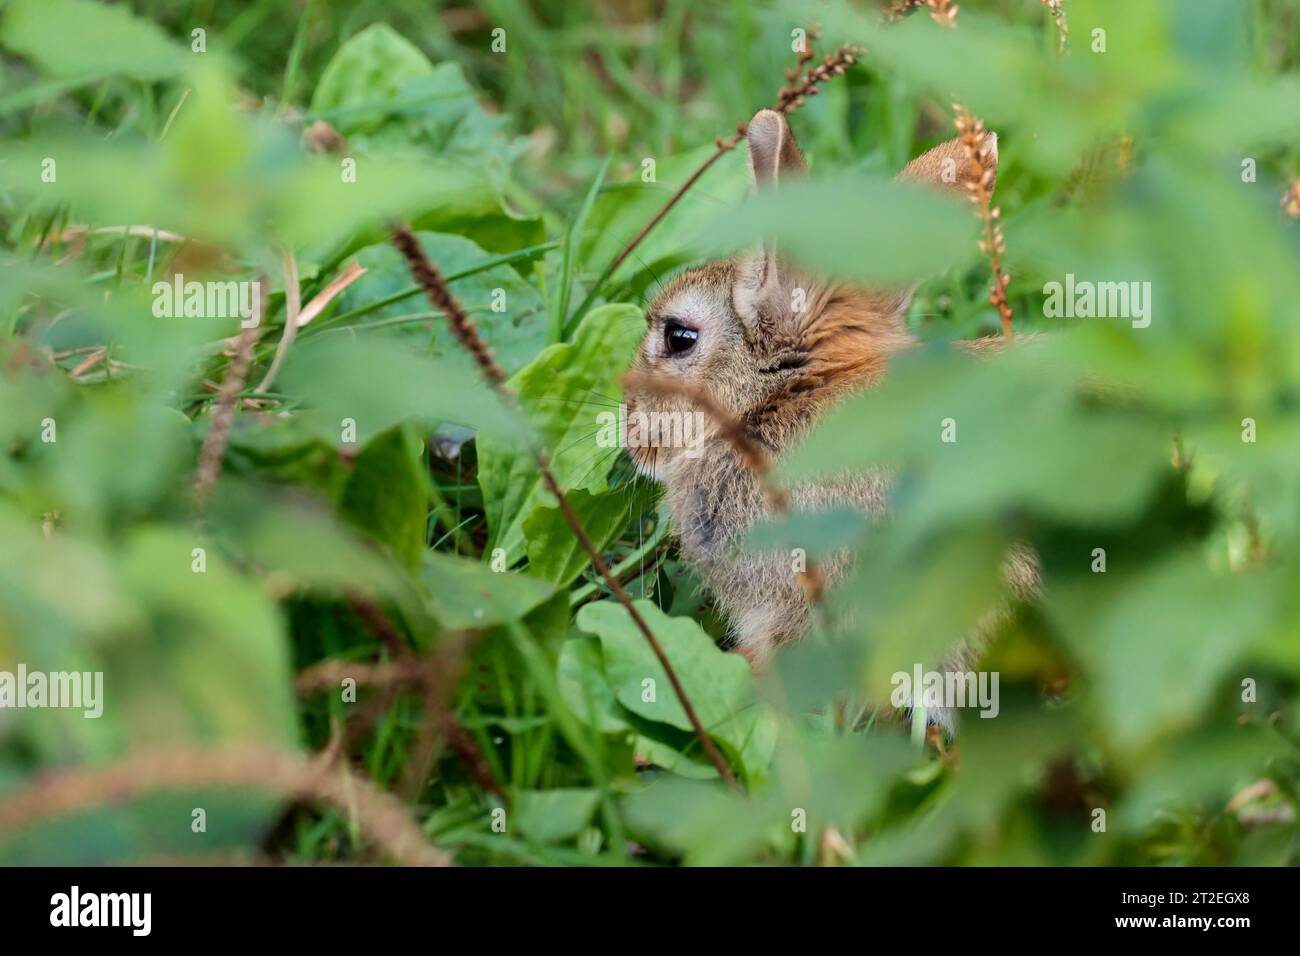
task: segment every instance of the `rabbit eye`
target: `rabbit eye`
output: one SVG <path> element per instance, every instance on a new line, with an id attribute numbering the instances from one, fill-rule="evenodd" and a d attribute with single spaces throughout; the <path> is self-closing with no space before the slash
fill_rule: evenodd
<path id="1" fill-rule="evenodd" d="M 678 355 L 687 352 L 694 347 L 698 339 L 698 332 L 674 320 L 670 320 L 665 323 L 664 334 L 665 350 L 671 355 Z"/>

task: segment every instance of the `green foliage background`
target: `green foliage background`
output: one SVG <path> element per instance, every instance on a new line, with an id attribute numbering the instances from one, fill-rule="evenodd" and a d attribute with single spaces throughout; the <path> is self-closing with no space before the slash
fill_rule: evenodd
<path id="1" fill-rule="evenodd" d="M 0 669 L 104 671 L 106 713 L 0 711 L 0 799 L 45 774 L 164 744 L 251 741 L 318 751 L 343 724 L 351 766 L 404 798 L 426 835 L 465 863 L 1294 864 L 1300 854 L 1300 227 L 1277 208 L 1300 163 L 1300 9 L 1290 0 L 1067 0 L 1071 51 L 1058 57 L 1055 25 L 1035 0 L 966 0 L 955 31 L 919 15 L 886 28 L 871 5 L 487 0 L 472 7 L 410 2 L 8 0 L 0 19 Z M 908 320 L 928 347 L 898 363 L 885 384 L 833 414 L 781 469 L 790 479 L 887 464 L 899 473 L 890 520 L 879 526 L 809 515 L 755 531 L 754 547 L 795 539 L 813 555 L 849 545 L 859 556 L 853 577 L 830 597 L 828 625 L 759 680 L 717 645 L 725 630 L 700 582 L 677 559 L 657 496 L 595 440 L 642 329 L 642 305 L 668 273 L 763 233 L 829 273 L 867 280 L 924 274 Z M 253 792 L 157 795 L 0 835 L 5 863 L 97 862 L 253 850 L 305 862 L 372 858 L 350 817 Z M 190 486 L 237 320 L 154 317 L 151 285 L 161 277 L 269 278 L 268 323 L 245 394 L 268 372 L 284 322 L 287 249 L 306 303 L 354 259 L 369 271 L 299 333 L 261 407 L 239 412 L 207 519 L 195 522 Z M 734 125 L 771 101 L 791 58 L 791 31 L 813 19 L 825 48 L 859 42 L 868 55 L 791 119 L 815 172 L 804 190 L 746 206 L 743 149 L 726 155 L 601 290 L 592 280 Z M 1001 715 L 963 721 L 955 755 L 913 745 L 906 725 L 856 701 L 885 699 L 891 672 L 931 664 L 1002 595 L 998 564 L 1013 541 L 1029 541 L 1043 558 L 1044 596 L 1006 620 L 980 666 L 1001 673 Z M 1000 135 L 999 186 L 1017 329 L 1051 334 L 988 363 L 955 358 L 946 343 L 996 331 L 972 210 L 894 194 L 883 183 L 913 155 L 952 135 L 950 103 L 961 101 Z M 436 656 L 454 631 L 479 635 L 450 707 L 483 766 L 443 748 L 413 793 L 402 788 L 426 716 L 415 692 L 294 695 L 294 673 L 324 659 L 377 662 L 393 654 L 356 610 L 358 598 L 382 608 L 412 652 Z M 655 629 L 745 792 L 723 789 L 650 652 L 570 537 L 526 450 L 528 433 L 551 447 L 559 480 Z M 528 421 L 496 401 L 382 239 L 389 219 L 409 221 L 512 375 Z M 1153 322 L 1044 318 L 1042 285 L 1064 277 L 1152 283 Z M 357 180 L 303 141 L 318 120 L 345 136 Z M 194 805 L 209 807 L 209 832 L 190 832 Z M 957 419 L 958 443 L 939 442 L 940 421 Z M 72 225 L 148 228 L 70 234 Z"/>

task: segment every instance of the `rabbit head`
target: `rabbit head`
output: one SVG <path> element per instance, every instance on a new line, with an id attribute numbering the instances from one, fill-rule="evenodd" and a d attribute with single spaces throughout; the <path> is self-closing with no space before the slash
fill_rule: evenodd
<path id="1" fill-rule="evenodd" d="M 825 280 L 779 256 L 774 246 L 768 244 L 728 259 L 682 273 L 657 296 L 647 311 L 647 332 L 635 357 L 633 372 L 684 380 L 708 390 L 716 402 L 762 442 L 777 452 L 825 405 L 843 392 L 870 382 L 882 371 L 889 356 L 912 343 L 903 323 L 911 289 L 874 289 Z M 629 450 L 640 471 L 662 478 L 682 460 L 694 457 L 699 443 L 707 439 L 708 423 L 689 419 L 700 414 L 687 400 L 631 387 L 627 394 Z M 765 109 L 755 115 L 746 132 L 753 188 L 766 191 L 805 174 L 805 160 L 783 114 Z M 965 195 L 964 183 L 973 178 L 973 167 L 961 143 L 954 138 L 910 162 L 898 177 Z M 674 430 L 662 426 L 685 419 L 686 427 Z M 689 441 L 670 440 L 683 434 Z"/>

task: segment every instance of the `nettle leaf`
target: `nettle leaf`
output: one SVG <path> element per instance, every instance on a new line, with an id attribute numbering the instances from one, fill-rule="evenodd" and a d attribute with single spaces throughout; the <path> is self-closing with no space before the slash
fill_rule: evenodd
<path id="1" fill-rule="evenodd" d="M 221 481 L 208 510 L 208 525 L 214 537 L 232 559 L 252 566 L 277 579 L 279 584 L 331 593 L 357 590 L 381 596 L 400 597 L 407 588 L 406 575 L 336 516 L 331 508 L 297 488 L 278 489 L 227 478 Z"/>
<path id="2" fill-rule="evenodd" d="M 983 831 L 995 830 L 1007 807 L 1033 786 L 1053 760 L 1081 745 L 1082 733 L 1075 713 L 1069 710 L 1045 711 L 1025 694 L 1015 695 L 1000 687 L 1000 712 L 996 718 L 981 718 L 972 712 L 963 715 L 959 730 L 962 766 L 954 781 L 950 812 L 966 825 Z"/>
<path id="3" fill-rule="evenodd" d="M 770 759 L 775 742 L 775 723 L 758 702 L 749 665 L 741 656 L 721 651 L 696 622 L 688 618 L 669 618 L 651 600 L 634 602 L 664 649 L 704 727 L 742 762 L 748 776 L 760 773 Z M 577 627 L 600 638 L 607 677 L 620 704 L 639 717 L 690 732 L 693 728 L 655 654 L 624 607 L 609 600 L 586 605 L 577 613 Z"/>
<path id="4" fill-rule="evenodd" d="M 967 201 L 944 196 L 925 187 L 860 173 L 849 177 L 795 183 L 755 197 L 740 208 L 718 215 L 706 235 L 717 251 L 729 252 L 761 239 L 776 240 L 784 254 L 820 273 L 870 282 L 903 282 L 919 280 L 951 264 L 967 261 L 979 254 L 971 240 L 971 212 Z"/>
<path id="5" fill-rule="evenodd" d="M 540 242 L 538 222 L 517 218 L 503 208 L 500 192 L 481 169 L 443 157 L 380 156 L 356 158 L 355 178 L 345 178 L 339 160 L 308 156 L 292 175 L 283 176 L 278 189 L 268 195 L 272 217 L 286 241 L 324 258 L 330 248 L 359 246 L 382 239 L 384 226 L 395 220 L 410 222 L 416 228 L 462 232 L 499 252 Z M 482 223 L 493 243 L 486 242 L 477 230 Z"/>
<path id="6" fill-rule="evenodd" d="M 977 359 L 935 348 L 900 360 L 882 385 L 849 400 L 825 417 L 805 442 L 778 465 L 786 480 L 886 468 L 902 469 L 908 481 L 907 502 L 917 520 L 939 529 L 952 522 L 975 519 L 1012 507 L 1030 507 L 1067 520 L 1109 523 L 1133 519 L 1168 468 L 1169 429 L 1159 421 L 1119 407 L 1090 407 L 1076 391 L 1076 380 L 1031 343 L 1001 357 Z"/>
<path id="7" fill-rule="evenodd" d="M 350 475 L 346 461 L 332 442 L 326 442 L 310 431 L 295 417 L 277 417 L 275 421 L 232 431 L 227 447 L 223 475 L 256 477 L 284 485 L 293 485 L 318 491 L 328 500 L 338 500 Z"/>
<path id="8" fill-rule="evenodd" d="M 6 497 L 0 497 L 0 535 L 6 543 L 0 552 L 0 657 L 10 660 L 46 661 L 45 654 L 75 648 L 78 638 L 93 642 L 116 629 L 128 629 L 142 623 L 142 614 L 122 591 L 111 555 L 93 543 L 70 536 L 56 536 L 46 542 L 31 516 Z M 68 600 L 67 581 L 76 581 L 75 600 Z M 29 644 L 33 635 L 42 635 L 41 642 Z"/>
<path id="9" fill-rule="evenodd" d="M 472 362 L 450 333 L 444 316 L 429 313 L 430 306 L 422 291 L 386 305 L 377 303 L 413 289 L 413 282 L 404 259 L 389 243 L 380 243 L 361 249 L 352 257 L 368 272 L 340 295 L 334 308 L 337 315 L 367 308 L 353 326 L 360 331 L 372 324 L 396 325 L 421 343 L 432 341 L 437 353 L 447 361 L 470 370 Z M 450 286 L 509 375 L 516 372 L 541 352 L 549 338 L 539 293 L 510 266 L 505 264 L 452 281 Z M 441 233 L 419 232 L 416 236 L 429 259 L 445 277 L 474 268 L 493 257 L 468 238 Z M 414 315 L 425 317 L 408 323 L 401 321 Z"/>
<path id="10" fill-rule="evenodd" d="M 1094 701 L 1097 715 L 1118 745 L 1130 748 L 1194 724 L 1213 705 L 1215 690 L 1271 636 L 1286 592 L 1283 583 L 1257 573 L 1230 574 L 1211 570 L 1202 554 L 1174 553 L 1157 563 L 1125 572 L 1116 554 L 1107 573 L 1047 590 L 1046 605 L 1095 683 Z M 1228 681 L 1232 694 L 1240 693 L 1236 682 Z"/>
<path id="11" fill-rule="evenodd" d="M 619 449 L 608 446 L 602 427 L 611 419 L 616 422 L 621 392 L 619 380 L 645 330 L 641 312 L 636 306 L 621 304 L 596 308 L 585 317 L 572 342 L 551 345 L 508 382 L 528 412 L 536 432 L 551 450 L 552 467 L 561 486 L 567 490 L 585 490 L 595 495 L 608 491 L 606 475 Z M 533 455 L 518 445 L 508 446 L 489 435 L 478 441 L 479 470 L 478 479 L 484 498 L 489 529 L 488 551 L 502 547 L 509 565 L 519 560 L 525 552 L 524 524 L 536 509 L 555 506 L 543 488 Z"/>
<path id="12" fill-rule="evenodd" d="M 916 762 L 916 754 L 903 739 L 854 735 L 830 738 L 805 735 L 793 730 L 788 739 L 784 737 L 771 782 L 747 795 L 732 794 L 719 785 L 665 777 L 630 795 L 621 803 L 630 826 L 641 839 L 683 855 L 686 865 L 737 865 L 765 847 L 788 853 L 798 838 L 791 823 L 800 815 L 808 835 L 820 834 L 830 825 L 852 834 L 862 822 L 879 816 L 900 774 Z"/>
<path id="13" fill-rule="evenodd" d="M 44 767 L 111 758 L 125 752 L 182 743 L 204 745 L 241 741 L 292 748 L 298 741 L 287 638 L 278 611 L 260 583 L 239 577 L 209 548 L 204 573 L 193 571 L 195 533 L 179 528 L 139 529 L 115 549 L 112 571 L 120 612 L 106 627 L 85 629 L 53 644 L 35 630 L 15 648 L 0 643 L 0 668 L 12 670 L 17 660 L 47 671 L 103 672 L 101 717 L 86 720 L 81 710 L 50 709 L 14 728 Z M 234 795 L 203 791 L 163 800 L 147 798 L 115 804 L 103 810 L 56 819 L 0 840 L 0 859 L 9 862 L 108 863 L 157 854 L 185 854 L 193 851 L 189 810 L 197 806 L 225 816 L 206 838 L 208 847 L 250 846 L 264 834 L 278 811 L 278 801 L 253 791 Z M 28 563 L 44 575 L 65 580 L 69 564 L 42 547 L 27 554 Z M 86 598 L 80 582 L 63 600 L 81 604 Z M 7 626 L 8 610 L 0 606 L 0 633 L 25 633 Z M 158 826 L 160 804 L 177 826 Z M 120 613 L 128 611 L 132 623 L 126 627 Z"/>
<path id="14" fill-rule="evenodd" d="M 124 511 L 143 512 L 174 492 L 179 475 L 188 467 L 189 421 L 173 408 L 150 404 L 127 392 L 108 391 L 88 397 L 75 414 L 64 419 L 59 437 L 60 453 L 43 460 L 47 467 L 44 476 L 48 491 L 56 495 L 62 510 L 86 523 L 108 522 L 110 515 Z M 132 454 L 122 455 L 122 449 L 131 448 Z"/>
<path id="15" fill-rule="evenodd" d="M 821 558 L 829 554 L 852 547 L 862 536 L 867 526 L 867 518 L 861 512 L 842 508 L 834 508 L 821 511 L 796 512 L 788 515 L 760 520 L 747 534 L 744 541 L 745 550 L 753 552 L 779 551 L 787 554 L 796 548 L 801 549 L 811 558 Z"/>
<path id="16" fill-rule="evenodd" d="M 427 480 L 421 455 L 422 447 L 409 426 L 401 426 L 378 436 L 362 450 L 344 487 L 340 507 L 343 516 L 356 527 L 389 547 L 402 564 L 413 570 L 418 569 L 426 546 Z"/>
<path id="17" fill-rule="evenodd" d="M 975 525 L 912 541 L 892 527 L 873 538 L 847 578 L 831 594 L 836 619 L 846 627 L 848 641 L 859 643 L 865 652 L 861 672 L 865 688 L 874 699 L 887 699 L 894 673 L 911 671 L 916 664 L 935 670 L 959 641 L 970 636 L 984 617 L 1007 603 L 1007 592 L 1002 569 L 1010 542 L 998 530 Z"/>
<path id="18" fill-rule="evenodd" d="M 496 433 L 506 447 L 516 447 L 523 435 L 523 422 L 500 400 L 476 371 L 450 361 L 417 354 L 403 339 L 376 333 L 354 339 L 350 334 L 321 335 L 296 344 L 285 363 L 280 388 L 304 402 L 297 414 L 307 428 L 335 446 L 350 439 L 363 444 L 401 421 L 418 420 L 453 423 Z"/>
<path id="19" fill-rule="evenodd" d="M 431 612 L 445 628 L 462 630 L 486 628 L 521 618 L 547 600 L 554 592 L 552 587 L 526 574 L 508 571 L 494 572 L 480 562 L 430 551 L 425 554 L 422 579 L 428 593 Z"/>
<path id="20" fill-rule="evenodd" d="M 1143 761 L 1143 774 L 1137 779 L 1115 815 L 1118 827 L 1131 832 L 1156 822 L 1160 812 L 1208 801 L 1221 807 L 1242 787 L 1266 774 L 1269 763 L 1285 761 L 1288 757 L 1288 742 L 1271 727 L 1253 724 L 1244 726 L 1217 726 L 1173 740 L 1168 748 Z"/>
<path id="21" fill-rule="evenodd" d="M 9 5 L 0 24 L 0 45 L 31 60 L 49 76 L 81 82 L 88 82 L 107 76 L 117 75 L 147 81 L 162 79 L 182 71 L 190 60 L 189 53 L 174 42 L 155 23 L 134 17 L 128 9 L 85 0 L 16 0 Z"/>
<path id="22" fill-rule="evenodd" d="M 145 219 L 152 225 L 216 244 L 257 249 L 271 236 L 294 248 L 301 262 L 313 263 L 381 239 L 386 225 L 394 220 L 411 222 L 416 228 L 456 230 L 494 251 L 508 251 L 540 243 L 542 230 L 538 219 L 520 219 L 504 207 L 500 190 L 480 167 L 441 157 L 389 156 L 325 157 L 304 155 L 285 129 L 230 109 L 234 86 L 215 69 L 205 69 L 195 77 L 193 102 L 177 116 L 176 127 L 163 143 L 104 139 L 84 133 L 45 134 L 15 146 L 0 169 L 0 184 L 41 205 L 70 204 L 91 221 L 119 222 Z M 58 180 L 46 184 L 23 171 L 40 168 L 44 157 L 59 157 Z"/>

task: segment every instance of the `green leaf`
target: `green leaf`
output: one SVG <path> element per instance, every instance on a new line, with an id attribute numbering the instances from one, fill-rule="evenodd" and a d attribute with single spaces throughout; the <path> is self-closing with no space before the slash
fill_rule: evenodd
<path id="1" fill-rule="evenodd" d="M 152 22 L 134 17 L 128 9 L 87 0 L 14 0 L 8 7 L 0 24 L 0 45 L 31 60 L 49 76 L 74 80 L 83 84 L 112 74 L 147 81 L 161 79 L 182 71 L 190 56 Z"/>
<path id="2" fill-rule="evenodd" d="M 394 555 L 411 570 L 418 569 L 426 546 L 426 520 L 428 499 L 421 445 L 407 425 L 391 430 L 377 437 L 362 450 L 344 488 L 340 508 L 345 518 L 362 531 L 391 548 Z"/>
<path id="3" fill-rule="evenodd" d="M 610 305 L 592 311 L 585 318 L 572 343 L 553 344 L 508 382 L 528 412 L 536 432 L 551 451 L 553 472 L 564 490 L 585 490 L 597 495 L 607 489 L 606 475 L 618 448 L 608 446 L 605 424 L 617 420 L 621 373 L 628 365 L 644 329 L 639 309 L 630 305 Z M 535 459 L 527 450 L 486 437 L 478 442 L 480 488 L 483 492 L 489 528 L 488 550 L 504 548 L 508 565 L 513 565 L 525 553 L 524 524 L 538 507 L 555 507 L 542 485 Z"/>
<path id="4" fill-rule="evenodd" d="M 1031 507 L 1068 520 L 1114 522 L 1131 519 L 1150 496 L 1158 480 L 1168 472 L 1169 432 L 1159 420 L 1086 400 L 1072 373 L 1052 360 L 1052 352 L 1026 345 L 1003 357 L 976 359 L 934 349 L 899 361 L 884 384 L 848 400 L 821 420 L 807 441 L 779 464 L 785 480 L 902 466 L 917 519 L 937 528 L 951 521 L 982 517 L 1010 507 Z"/>
<path id="5" fill-rule="evenodd" d="M 531 839 L 546 843 L 558 843 L 572 840 L 589 825 L 600 801 L 600 793 L 592 789 L 570 789 L 558 788 L 541 791 L 521 791 L 515 794 L 512 806 L 513 822 L 523 834 Z"/>
<path id="6" fill-rule="evenodd" d="M 450 629 L 483 629 L 519 619 L 548 599 L 554 592 L 550 586 L 525 574 L 512 572 L 494 572 L 480 562 L 428 551 L 424 557 L 422 578 L 428 592 L 430 609 L 440 623 Z"/>
<path id="7" fill-rule="evenodd" d="M 508 375 L 516 372 L 540 352 L 548 342 L 540 295 L 507 264 L 451 281 L 451 287 Z M 472 360 L 452 337 L 444 316 L 427 314 L 430 306 L 423 293 L 386 304 L 379 304 L 412 288 L 413 281 L 403 257 L 387 242 L 362 248 L 353 258 L 368 271 L 338 297 L 336 315 L 373 307 L 354 327 L 361 331 L 371 324 L 394 324 L 403 317 L 424 314 L 423 320 L 401 325 L 415 342 L 432 342 L 441 358 L 467 370 L 472 368 Z M 475 268 L 492 257 L 468 238 L 440 233 L 420 232 L 416 235 L 425 253 L 444 276 L 452 276 Z M 499 300 L 505 306 L 502 312 L 493 307 Z"/>
<path id="8" fill-rule="evenodd" d="M 476 371 L 448 361 L 419 355 L 401 338 L 375 333 L 353 340 L 343 335 L 322 335 L 299 342 L 289 354 L 282 375 L 282 390 L 300 399 L 305 406 L 298 413 L 305 425 L 315 434 L 336 445 L 344 440 L 349 421 L 355 429 L 355 441 L 364 443 L 400 422 L 411 420 L 448 422 L 485 430 L 503 437 L 505 447 L 515 447 L 523 435 L 523 426 L 514 412 L 505 406 Z"/>
<path id="9" fill-rule="evenodd" d="M 967 201 L 943 195 L 928 187 L 859 174 L 849 177 L 797 183 L 755 197 L 740 208 L 718 216 L 707 237 L 719 251 L 730 252 L 762 239 L 774 240 L 784 254 L 821 274 L 869 282 L 903 283 L 918 280 L 975 257 L 977 225 Z"/>
<path id="10" fill-rule="evenodd" d="M 1107 574 L 1092 575 L 1074 586 L 1048 589 L 1047 605 L 1096 684 L 1095 710 L 1117 744 L 1128 749 L 1196 723 L 1210 706 L 1215 690 L 1275 627 L 1281 581 L 1256 574 L 1226 574 L 1210 570 L 1202 554 L 1173 554 L 1158 563 L 1125 569 L 1123 555 L 1109 554 Z M 1234 700 L 1241 692 L 1237 681 L 1229 681 L 1228 690 Z"/>
<path id="11" fill-rule="evenodd" d="M 385 23 L 379 22 L 365 28 L 342 44 L 321 75 L 311 102 L 311 112 L 319 114 L 335 111 L 337 115 L 330 117 L 340 132 L 349 135 L 373 131 L 389 118 L 379 107 L 362 113 L 360 109 L 396 99 L 404 83 L 433 73 L 433 65 L 420 50 Z"/>
<path id="12" fill-rule="evenodd" d="M 385 23 L 374 23 L 343 43 L 324 71 L 312 99 L 311 113 L 330 122 L 355 147 L 365 151 L 408 152 L 463 160 L 486 166 L 493 181 L 500 182 L 515 151 L 504 135 L 507 118 L 487 112 L 477 104 L 478 97 L 456 62 L 432 64 L 421 51 Z"/>
<path id="13" fill-rule="evenodd" d="M 705 729 L 740 759 L 748 774 L 759 774 L 770 759 L 775 740 L 775 726 L 758 703 L 749 666 L 741 656 L 721 651 L 695 621 L 687 618 L 671 618 L 660 612 L 653 602 L 641 600 L 634 603 L 663 648 Z M 611 600 L 585 605 L 577 615 L 577 627 L 600 638 L 608 679 L 620 704 L 639 717 L 689 731 L 693 728 L 654 652 L 625 609 Z"/>
<path id="14" fill-rule="evenodd" d="M 590 560 L 563 516 L 558 505 L 536 507 L 523 523 L 522 530 L 526 543 L 530 573 L 561 587 L 567 586 L 590 564 Z M 583 524 L 594 546 L 602 552 L 628 523 L 630 516 L 639 515 L 649 503 L 650 493 L 625 486 L 618 490 L 595 495 L 581 489 L 566 493 L 566 499 Z"/>
<path id="15" fill-rule="evenodd" d="M 627 713 L 618 702 L 606 676 L 600 642 L 596 637 L 575 637 L 566 641 L 561 650 L 556 673 L 558 689 L 565 703 L 575 716 L 604 733 L 615 733 L 628 730 Z"/>
<path id="16" fill-rule="evenodd" d="M 191 530 L 161 527 L 133 532 L 114 552 L 111 584 L 120 611 L 68 640 L 50 643 L 51 632 L 13 629 L 10 609 L 0 603 L 0 634 L 18 635 L 17 645 L 0 637 L 0 669 L 11 671 L 20 660 L 32 670 L 102 672 L 102 716 L 87 720 L 81 710 L 50 709 L 14 728 L 40 767 L 102 761 L 133 751 L 178 744 L 211 745 L 239 741 L 293 748 L 298 738 L 287 639 L 279 613 L 261 586 L 235 575 L 210 548 L 203 573 L 195 573 L 193 549 L 204 544 Z M 143 797 L 49 822 L 0 838 L 0 860 L 11 862 L 116 863 L 150 855 L 191 853 L 190 808 L 200 806 L 222 816 L 204 842 L 213 849 L 252 845 L 265 833 L 278 811 L 278 801 L 263 794 L 197 791 L 180 798 Z M 72 564 L 37 541 L 7 537 L 9 548 L 24 548 L 27 573 L 65 581 Z M 88 578 L 63 595 L 62 602 L 90 610 L 95 580 Z M 0 593 L 10 590 L 12 569 L 0 568 Z M 179 820 L 176 826 L 159 826 L 159 819 Z"/>
<path id="17" fill-rule="evenodd" d="M 603 160 L 576 215 L 565 234 L 562 246 L 560 270 L 558 279 L 560 288 L 553 300 L 554 315 L 552 319 L 553 340 L 558 341 L 567 338 L 572 326 L 581 319 L 581 315 L 576 315 L 571 323 L 569 313 L 569 306 L 576 262 L 575 249 L 575 239 L 583 230 L 592 207 L 603 183 L 612 159 L 611 154 Z"/>

